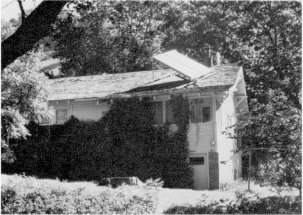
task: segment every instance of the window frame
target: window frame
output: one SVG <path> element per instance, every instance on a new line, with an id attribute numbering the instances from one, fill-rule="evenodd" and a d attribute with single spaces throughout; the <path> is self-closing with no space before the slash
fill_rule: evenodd
<path id="1" fill-rule="evenodd" d="M 163 109 L 165 109 L 165 111 L 162 111 L 165 113 L 163 117 L 164 117 L 163 119 L 164 123 L 175 124 L 174 114 L 173 111 L 173 107 L 172 100 L 164 100 L 163 102 L 164 104 Z M 167 107 L 167 103 L 171 103 L 171 110 L 172 114 L 171 112 L 172 116 L 172 122 L 168 122 L 167 115 L 168 117 L 167 110 L 168 110 Z"/>
<path id="2" fill-rule="evenodd" d="M 155 103 L 159 102 L 160 103 L 161 101 L 162 107 L 162 118 L 161 123 L 155 123 L 155 125 L 162 125 L 166 123 L 175 124 L 175 120 L 173 118 L 173 122 L 168 122 L 167 119 L 167 102 L 171 102 L 172 101 L 171 98 L 166 95 L 163 95 L 157 99 L 155 99 L 151 102 L 152 104 Z M 172 118 L 173 116 L 173 106 L 172 108 Z"/>
<path id="3" fill-rule="evenodd" d="M 212 123 L 214 122 L 213 109 L 213 96 L 209 95 L 209 96 L 190 97 L 189 99 L 190 107 L 190 112 L 191 110 L 192 100 L 198 99 L 202 99 L 210 98 L 210 103 L 208 104 L 204 104 L 203 102 L 198 104 L 200 111 L 201 117 L 200 115 L 201 120 L 197 122 L 198 121 L 193 122 L 192 118 L 192 114 L 190 117 L 190 123 Z M 205 122 L 203 122 L 203 108 L 204 108 L 207 107 L 210 109 L 210 113 L 209 114 L 210 120 Z"/>
<path id="4" fill-rule="evenodd" d="M 153 101 L 151 102 L 152 106 L 152 110 L 154 111 L 154 107 L 155 103 L 161 103 L 161 112 L 162 110 L 161 118 L 161 122 L 159 123 L 156 122 L 155 118 L 155 114 L 154 112 L 152 113 L 153 115 L 154 124 L 157 125 L 161 125 L 165 123 L 163 123 L 164 119 L 163 121 L 164 113 L 166 111 L 163 111 L 164 109 L 163 101 L 161 100 L 162 101 L 155 100 L 157 101 Z"/>

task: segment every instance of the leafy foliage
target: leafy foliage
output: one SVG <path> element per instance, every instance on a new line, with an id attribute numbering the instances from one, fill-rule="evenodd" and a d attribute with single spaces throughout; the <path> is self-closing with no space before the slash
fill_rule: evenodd
<path id="1" fill-rule="evenodd" d="M 181 3 L 178 7 L 171 8 L 172 15 L 166 17 L 167 23 L 163 29 L 166 36 L 161 44 L 162 48 L 169 49 L 175 48 L 197 59 L 205 58 L 204 46 L 209 44 L 214 51 L 221 51 L 223 58 L 223 62 L 237 63 L 243 66 L 245 74 L 245 78 L 250 110 L 250 120 L 237 127 L 237 134 L 242 133 L 244 141 L 240 147 L 245 152 L 250 148 L 270 148 L 274 150 L 258 150 L 253 152 L 254 176 L 267 183 L 274 185 L 288 185 L 295 186 L 301 190 L 301 135 L 302 131 L 301 124 L 301 69 L 302 55 L 301 57 L 302 31 L 301 20 L 302 14 L 300 2 L 199 2 Z M 270 176 L 264 172 L 272 172 Z"/>
<path id="2" fill-rule="evenodd" d="M 9 151 L 9 139 L 15 139 L 24 138 L 30 134 L 25 126 L 28 120 L 38 121 L 47 114 L 48 109 L 47 98 L 47 93 L 44 87 L 45 85 L 46 78 L 43 74 L 39 73 L 39 68 L 37 64 L 40 58 L 40 53 L 33 53 L 17 60 L 2 71 L 1 76 L 1 81 L 2 85 L 1 92 L 2 99 L 1 106 L 1 129 L 2 151 Z M 3 158 L 8 158 L 5 154 Z"/>
<path id="3" fill-rule="evenodd" d="M 195 2 L 133 2 L 110 1 L 99 2 L 82 1 L 76 5 L 77 16 L 72 13 L 65 14 L 60 21 L 56 23 L 54 37 L 57 43 L 58 57 L 64 59 L 63 66 L 64 75 L 80 75 L 137 71 L 152 68 L 151 55 L 163 50 L 176 49 L 203 63 L 205 56 L 204 45 L 210 45 L 213 51 L 221 51 L 224 62 L 237 63 L 243 66 L 251 116 L 249 121 L 245 123 L 239 128 L 245 141 L 241 146 L 244 152 L 250 148 L 271 148 L 272 150 L 259 150 L 253 152 L 254 176 L 271 184 L 297 186 L 301 191 L 301 135 L 302 131 L 301 122 L 301 67 L 302 9 L 300 3 L 295 1 L 281 2 L 228 2 L 224 1 L 208 2 L 199 1 Z M 168 129 L 164 127 L 157 131 L 161 141 L 169 141 Z M 154 169 L 155 175 L 162 171 L 161 167 Z M 117 135 L 117 140 L 125 137 Z M 159 155 L 165 151 L 159 150 Z M 154 156 L 150 153 L 147 157 Z M 137 161 L 132 164 L 136 165 Z"/>
<path id="4" fill-rule="evenodd" d="M 207 205 L 203 204 L 198 204 L 194 206 L 175 206 L 165 211 L 165 214 L 290 214 L 295 213 L 293 214 L 301 213 L 302 209 L 301 204 L 301 199 L 297 197 L 293 201 L 288 197 L 278 197 L 274 196 L 261 198 L 257 196 L 251 197 L 246 197 L 241 195 L 237 197 L 237 202 L 223 200 L 219 202 L 216 201 Z"/>
<path id="5" fill-rule="evenodd" d="M 57 56 L 65 60 L 62 65 L 62 72 L 66 75 L 78 75 L 126 72 L 148 70 L 152 68 L 151 59 L 152 54 L 160 49 L 159 34 L 159 27 L 162 23 L 161 16 L 165 3 L 157 2 L 145 2 L 127 1 L 122 3 L 121 1 L 94 1 L 88 4 L 78 4 L 77 11 L 80 16 L 76 17 L 72 14 L 68 13 L 57 22 L 54 32 L 54 37 L 57 44 L 56 48 L 58 52 Z"/>
<path id="6" fill-rule="evenodd" d="M 118 189 L 114 189 L 107 187 L 98 187 L 92 183 L 80 183 L 71 185 L 69 182 L 61 182 L 54 180 L 41 180 L 33 178 L 17 176 L 6 176 L 11 180 L 5 180 L 1 187 L 1 212 L 4 214 L 10 214 L 14 213 L 25 214 L 29 213 L 42 214 L 110 214 L 117 213 L 121 214 L 154 213 L 157 205 L 156 189 L 148 186 L 137 187 L 138 192 L 134 192 L 135 187 L 123 186 Z"/>
<path id="7" fill-rule="evenodd" d="M 12 164 L 3 164 L 3 171 L 9 173 L 20 173 L 24 172 L 29 175 L 35 175 L 41 177 L 47 177 L 74 180 L 94 180 L 99 181 L 105 177 L 126 177 L 135 176 L 142 180 L 161 178 L 164 182 L 164 186 L 168 187 L 189 188 L 192 186 L 192 173 L 187 161 L 188 155 L 187 136 L 187 126 L 188 120 L 177 120 L 178 124 L 178 129 L 172 132 L 169 125 L 157 127 L 153 126 L 153 116 L 151 110 L 151 103 L 147 100 L 139 101 L 138 97 L 129 99 L 120 99 L 114 102 L 110 110 L 105 117 L 96 122 L 86 122 L 80 121 L 75 118 L 71 119 L 63 125 L 52 126 L 48 127 L 39 126 L 33 123 L 29 125 L 30 131 L 32 135 L 27 141 L 21 141 L 13 148 L 18 159 Z M 179 104 L 176 109 L 181 110 L 186 108 L 182 117 L 188 119 L 188 100 L 178 97 L 172 100 Z"/>

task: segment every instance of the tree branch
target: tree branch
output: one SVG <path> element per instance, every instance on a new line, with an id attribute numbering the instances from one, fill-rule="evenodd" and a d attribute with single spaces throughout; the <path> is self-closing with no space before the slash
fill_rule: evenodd
<path id="1" fill-rule="evenodd" d="M 23 23 L 26 17 L 25 11 L 24 10 L 23 5 L 21 0 L 17 0 L 17 2 L 18 2 L 21 13 L 21 23 Z"/>
<path id="2" fill-rule="evenodd" d="M 32 49 L 37 42 L 41 39 L 49 35 L 52 29 L 52 25 L 56 20 L 57 16 L 61 11 L 64 6 L 68 1 L 48 1 L 44 0 L 31 14 L 26 17 L 20 26 L 15 33 L 2 42 L 2 47 L 1 56 L 2 63 L 1 68 L 3 69 L 19 57 L 25 54 Z"/>

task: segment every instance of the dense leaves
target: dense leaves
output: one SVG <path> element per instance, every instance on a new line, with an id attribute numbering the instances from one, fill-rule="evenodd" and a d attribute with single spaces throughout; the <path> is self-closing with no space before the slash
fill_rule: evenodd
<path id="1" fill-rule="evenodd" d="M 151 58 L 152 54 L 160 49 L 159 36 L 159 27 L 163 21 L 160 19 L 166 4 L 158 2 L 144 2 L 128 1 L 124 2 L 114 1 L 94 1 L 87 7 L 77 7 L 77 11 L 81 16 L 76 18 L 73 14 L 67 13 L 57 23 L 55 29 L 54 37 L 57 44 L 56 48 L 58 52 L 57 56 L 63 59 L 62 72 L 66 75 L 82 75 L 107 73 L 130 72 L 134 71 L 147 70 L 152 68 Z"/>
<path id="2" fill-rule="evenodd" d="M 1 93 L 2 98 L 1 105 L 1 143 L 2 152 L 8 151 L 8 153 L 3 155 L 2 159 L 8 159 L 9 153 L 9 140 L 14 139 L 25 138 L 29 133 L 26 127 L 26 123 L 30 120 L 38 122 L 43 116 L 47 115 L 48 108 L 47 99 L 47 93 L 44 87 L 46 78 L 43 74 L 39 73 L 39 68 L 37 63 L 41 57 L 39 54 L 33 53 L 17 60 L 12 64 L 3 70 L 1 74 L 1 84 L 2 82 Z"/>
<path id="3" fill-rule="evenodd" d="M 204 48 L 208 44 L 212 50 L 212 56 L 217 51 L 221 51 L 223 63 L 237 63 L 243 65 L 250 110 L 250 120 L 237 127 L 243 135 L 243 142 L 241 146 L 244 153 L 251 148 L 259 148 L 253 152 L 254 175 L 268 183 L 278 185 L 291 185 L 300 188 L 301 184 L 301 80 L 302 13 L 300 3 L 295 1 L 241 2 L 220 1 L 210 2 L 197 1 L 193 2 L 146 2 L 118 1 L 92 2 L 82 1 L 75 6 L 76 11 L 65 13 L 55 25 L 54 38 L 57 44 L 57 56 L 63 60 L 62 71 L 66 76 L 124 72 L 128 72 L 155 68 L 151 60 L 151 56 L 164 50 L 176 49 L 203 63 L 206 55 Z M 118 135 L 117 140 L 123 138 Z M 271 148 L 266 150 L 260 148 Z M 270 172 L 274 174 L 264 174 Z"/>
<path id="4" fill-rule="evenodd" d="M 80 182 L 76 183 L 64 182 L 57 180 L 46 180 L 14 175 L 12 176 L 2 175 L 1 198 L 1 213 L 4 214 L 144 214 L 155 213 L 157 205 L 157 188 L 146 185 L 139 187 L 122 186 L 118 189 L 114 189 L 109 187 L 99 187 L 95 184 L 90 182 Z"/>
<path id="5" fill-rule="evenodd" d="M 280 197 L 274 196 L 261 198 L 258 196 L 250 197 L 246 197 L 241 195 L 237 197 L 237 202 L 229 201 L 223 199 L 219 202 L 216 201 L 209 204 L 200 204 L 193 206 L 175 206 L 168 209 L 164 214 L 294 214 L 301 213 L 302 209 L 301 203 L 301 199 L 298 197 L 293 200 L 287 196 L 285 197 Z"/>
<path id="6" fill-rule="evenodd" d="M 20 141 L 13 148 L 16 154 L 17 160 L 12 164 L 3 164 L 3 171 L 9 173 L 24 173 L 41 177 L 47 177 L 74 180 L 95 180 L 99 181 L 104 177 L 125 177 L 136 176 L 142 180 L 161 178 L 164 182 L 164 186 L 169 187 L 188 188 L 192 186 L 192 173 L 187 161 L 188 156 L 187 135 L 187 126 L 188 120 L 181 119 L 177 120 L 178 124 L 178 130 L 171 130 L 169 125 L 165 125 L 158 127 L 153 126 L 153 119 L 150 102 L 144 100 L 140 102 L 137 98 L 123 100 L 118 100 L 113 103 L 112 107 L 105 117 L 96 122 L 83 122 L 73 118 L 63 125 L 44 127 L 31 123 L 29 127 L 32 135 L 27 141 Z M 177 96 L 176 101 L 179 110 L 183 110 L 183 118 L 188 119 L 189 114 L 187 100 Z"/>
<path id="7" fill-rule="evenodd" d="M 225 62 L 237 63 L 243 66 L 249 101 L 250 115 L 250 120 L 237 126 L 238 132 L 242 134 L 245 141 L 241 146 L 245 155 L 248 148 L 271 148 L 269 149 L 258 149 L 253 152 L 254 175 L 259 179 L 265 182 L 277 186 L 286 185 L 297 186 L 300 190 L 301 172 L 301 67 L 302 58 L 301 53 L 302 36 L 301 17 L 301 7 L 300 2 L 192 2 L 188 4 L 184 3 L 172 8 L 171 19 L 166 20 L 170 22 L 163 30 L 166 36 L 163 41 L 162 47 L 168 49 L 176 48 L 203 62 L 202 58 L 205 56 L 204 46 L 209 44 L 214 51 L 220 51 Z M 263 174 L 267 172 L 272 174 Z"/>

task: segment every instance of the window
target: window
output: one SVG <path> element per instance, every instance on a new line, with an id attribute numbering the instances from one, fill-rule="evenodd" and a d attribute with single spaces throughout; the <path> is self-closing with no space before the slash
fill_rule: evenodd
<path id="1" fill-rule="evenodd" d="M 157 124 L 162 124 L 163 122 L 163 106 L 162 102 L 153 102 L 152 104 L 152 108 L 154 119 L 154 123 Z"/>
<path id="2" fill-rule="evenodd" d="M 171 100 L 164 100 L 162 101 L 152 102 L 152 109 L 154 121 L 154 124 L 173 123 L 175 122 L 173 114 L 173 109 Z"/>
<path id="3" fill-rule="evenodd" d="M 210 115 L 211 115 L 210 111 L 210 107 L 202 107 L 202 122 L 209 122 L 210 120 Z"/>
<path id="4" fill-rule="evenodd" d="M 42 117 L 40 123 L 42 125 L 49 125 L 50 123 L 49 117 Z"/>
<path id="5" fill-rule="evenodd" d="M 196 123 L 200 122 L 202 121 L 202 117 L 200 107 L 203 102 L 203 99 L 199 98 L 197 99 L 192 99 L 190 104 L 191 116 L 191 122 Z"/>
<path id="6" fill-rule="evenodd" d="M 193 123 L 210 122 L 212 119 L 211 107 L 212 105 L 212 99 L 210 98 L 194 98 L 196 99 L 191 99 L 190 103 L 191 117 L 191 122 Z"/>
<path id="7" fill-rule="evenodd" d="M 65 123 L 67 120 L 67 109 L 59 109 L 61 110 L 56 110 L 56 123 L 59 124 Z"/>
<path id="8" fill-rule="evenodd" d="M 172 123 L 176 122 L 174 120 L 173 113 L 172 102 L 170 101 L 166 101 L 165 106 L 166 104 L 166 122 L 168 123 Z"/>
<path id="9" fill-rule="evenodd" d="M 189 160 L 189 165 L 204 165 L 204 157 L 190 157 Z"/>

